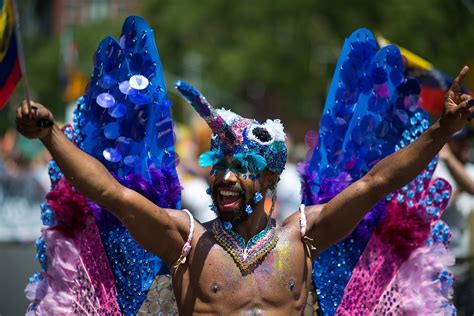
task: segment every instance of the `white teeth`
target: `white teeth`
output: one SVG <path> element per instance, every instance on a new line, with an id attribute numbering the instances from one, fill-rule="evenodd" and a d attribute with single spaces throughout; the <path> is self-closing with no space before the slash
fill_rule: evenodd
<path id="1" fill-rule="evenodd" d="M 241 195 L 237 192 L 233 191 L 220 191 L 220 194 L 224 196 L 236 196 Z"/>

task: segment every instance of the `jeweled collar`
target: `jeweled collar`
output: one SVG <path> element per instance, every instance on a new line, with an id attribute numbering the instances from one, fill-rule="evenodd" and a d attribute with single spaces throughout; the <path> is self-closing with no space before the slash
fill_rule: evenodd
<path id="1" fill-rule="evenodd" d="M 264 258 L 276 245 L 278 241 L 278 235 L 274 225 L 270 224 L 266 226 L 263 230 L 251 238 L 246 245 L 245 239 L 229 227 L 225 227 L 220 219 L 216 219 L 212 225 L 212 232 L 216 240 L 231 256 L 243 274 L 249 274 L 262 262 Z"/>

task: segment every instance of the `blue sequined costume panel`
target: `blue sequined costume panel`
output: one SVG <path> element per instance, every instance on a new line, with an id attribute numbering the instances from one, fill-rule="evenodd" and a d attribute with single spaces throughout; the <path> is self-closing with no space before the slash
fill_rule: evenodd
<path id="1" fill-rule="evenodd" d="M 74 121 L 77 132 L 77 142 L 80 148 L 102 162 L 117 178 L 121 183 L 138 191 L 161 207 L 180 208 L 180 188 L 175 167 L 177 156 L 174 152 L 174 135 L 170 112 L 171 103 L 168 99 L 158 52 L 155 44 L 153 32 L 144 20 L 138 17 L 128 17 L 124 24 L 119 42 L 110 36 L 101 42 L 94 57 L 94 66 L 92 78 L 86 89 L 86 94 L 79 99 Z M 105 210 L 99 209 L 96 213 L 96 219 L 109 260 L 110 265 L 115 275 L 118 295 L 117 299 L 124 314 L 135 315 L 146 297 L 146 293 L 156 276 L 168 272 L 160 259 L 138 246 L 124 226 Z"/>

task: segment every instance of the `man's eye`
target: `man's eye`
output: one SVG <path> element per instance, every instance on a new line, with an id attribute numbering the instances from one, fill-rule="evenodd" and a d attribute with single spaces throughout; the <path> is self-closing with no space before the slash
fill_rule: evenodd
<path id="1" fill-rule="evenodd" d="M 237 172 L 238 173 L 243 174 L 248 172 L 247 168 L 244 166 L 239 162 L 233 162 L 232 166 L 233 170 Z"/>
<path id="2" fill-rule="evenodd" d="M 213 167 L 213 171 L 214 170 L 221 172 L 225 171 L 227 168 L 227 164 L 222 162 L 220 162 L 216 163 Z"/>

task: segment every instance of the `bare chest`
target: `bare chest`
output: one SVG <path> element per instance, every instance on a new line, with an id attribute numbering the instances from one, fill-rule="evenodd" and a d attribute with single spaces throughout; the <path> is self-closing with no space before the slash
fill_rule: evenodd
<path id="1" fill-rule="evenodd" d="M 178 278 L 174 278 L 175 293 L 178 301 L 185 305 L 192 304 L 195 308 L 199 305 L 208 305 L 216 307 L 222 306 L 226 310 L 239 309 L 245 307 L 277 307 L 302 304 L 306 302 L 306 298 L 311 282 L 311 262 L 305 256 L 303 244 L 298 240 L 293 241 L 285 234 L 280 234 L 278 243 L 272 251 L 267 254 L 262 262 L 250 273 L 243 273 L 226 250 L 216 243 L 212 237 L 203 235 L 195 247 L 190 263 Z"/>

